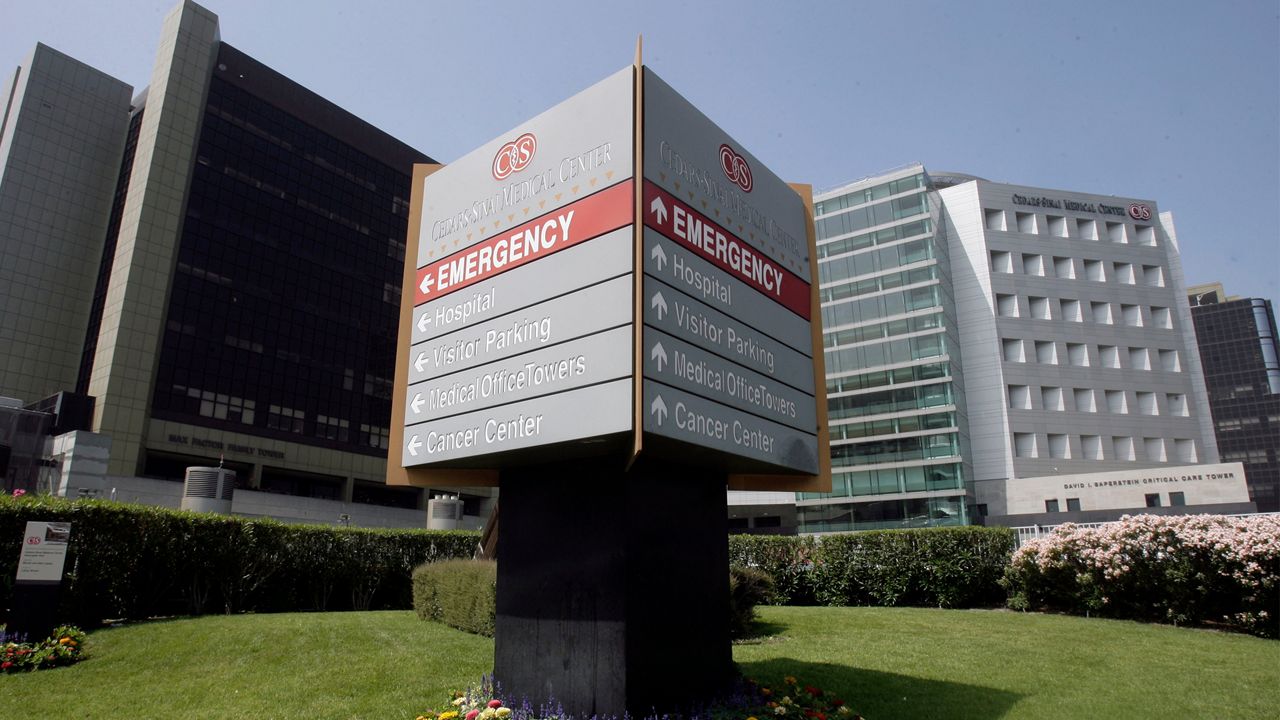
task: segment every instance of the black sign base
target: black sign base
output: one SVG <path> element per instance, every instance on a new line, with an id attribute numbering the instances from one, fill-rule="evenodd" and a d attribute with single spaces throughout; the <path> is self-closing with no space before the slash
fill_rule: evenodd
<path id="1" fill-rule="evenodd" d="M 57 625 L 57 612 L 60 589 L 60 583 L 34 583 L 20 581 L 15 583 L 11 610 L 5 630 L 6 640 L 21 642 L 38 642 L 48 638 Z"/>
<path id="2" fill-rule="evenodd" d="M 585 461 L 503 472 L 500 481 L 502 521 L 499 529 L 495 673 L 505 703 L 516 704 L 527 698 L 536 707 L 550 699 L 574 716 L 646 716 L 685 709 L 720 695 L 734 677 L 728 628 L 729 585 L 725 480 L 712 473 L 666 464 L 638 464 L 628 473 L 603 468 L 600 462 Z"/>

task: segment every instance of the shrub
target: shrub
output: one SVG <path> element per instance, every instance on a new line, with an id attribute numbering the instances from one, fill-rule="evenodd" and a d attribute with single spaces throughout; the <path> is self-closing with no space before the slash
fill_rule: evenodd
<path id="1" fill-rule="evenodd" d="M 413 571 L 413 605 L 419 619 L 436 621 L 467 632 L 492 637 L 494 633 L 496 608 L 496 563 L 489 561 L 463 560 L 449 560 L 423 564 Z"/>
<path id="2" fill-rule="evenodd" d="M 729 539 L 729 553 L 731 566 L 756 568 L 764 572 L 772 579 L 774 586 L 772 597 L 765 604 L 786 605 L 811 605 L 816 603 L 815 588 L 812 581 L 813 558 L 817 549 L 817 541 L 811 536 L 731 535 Z"/>
<path id="3" fill-rule="evenodd" d="M 1014 547 L 1014 533 L 1006 528 L 965 527 L 867 531 L 826 535 L 818 537 L 756 536 L 732 535 L 729 544 L 731 563 L 765 570 L 775 581 L 773 604 L 803 605 L 807 604 L 960 607 L 1000 605 L 1005 597 L 999 582 Z"/>
<path id="4" fill-rule="evenodd" d="M 206 514 L 96 500 L 72 500 L 30 495 L 20 498 L 0 498 L 0 607 L 10 606 L 22 535 L 27 521 L 65 521 L 73 523 L 59 610 L 61 619 L 91 629 L 109 618 L 141 619 L 153 616 L 253 611 L 337 610 L 379 608 L 406 609 L 412 607 L 411 571 L 422 562 L 471 556 L 479 536 L 471 531 L 379 530 L 284 524 L 275 521 Z"/>
<path id="5" fill-rule="evenodd" d="M 1002 582 L 1009 594 L 1009 606 L 1018 609 L 1041 609 L 1179 624 L 1227 623 L 1262 636 L 1276 637 L 1280 628 L 1280 518 L 1273 516 L 1238 518 L 1203 515 L 1175 516 L 1130 516 L 1097 528 L 1081 528 L 1073 524 L 1061 525 L 1048 537 L 1030 541 L 1014 554 Z"/>
<path id="6" fill-rule="evenodd" d="M 730 599 L 729 630 L 731 638 L 748 637 L 756 617 L 755 606 L 768 602 L 774 595 L 773 580 L 762 570 L 737 566 L 730 566 Z"/>

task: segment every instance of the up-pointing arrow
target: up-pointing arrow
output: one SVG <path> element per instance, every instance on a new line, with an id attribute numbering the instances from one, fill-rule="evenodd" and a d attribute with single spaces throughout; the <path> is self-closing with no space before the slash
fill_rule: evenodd
<path id="1" fill-rule="evenodd" d="M 417 327 L 420 332 L 426 332 L 426 328 L 430 323 L 430 316 L 428 312 L 424 312 L 417 322 Z"/>
<path id="2" fill-rule="evenodd" d="M 424 277 L 419 287 L 422 293 L 426 294 L 430 293 L 430 289 L 434 282 L 434 278 L 432 274 L 428 273 Z"/>
<path id="3" fill-rule="evenodd" d="M 656 309 L 659 321 L 661 321 L 667 311 L 668 307 L 664 297 L 660 291 L 655 293 L 651 300 L 651 308 Z"/>
<path id="4" fill-rule="evenodd" d="M 659 273 L 663 270 L 667 261 L 666 253 L 660 245 L 655 244 L 651 253 L 651 258 L 657 263 Z"/>
<path id="5" fill-rule="evenodd" d="M 662 200 L 661 197 L 655 197 L 652 202 L 650 208 L 655 215 L 659 224 L 664 224 L 668 212 Z"/>
<path id="6" fill-rule="evenodd" d="M 418 435 L 414 434 L 408 443 L 407 448 L 411 456 L 416 457 L 418 453 L 418 448 L 422 446 L 422 443 L 418 440 Z"/>
<path id="7" fill-rule="evenodd" d="M 656 361 L 658 372 L 661 373 L 664 365 L 667 362 L 668 358 L 666 351 L 661 342 L 657 342 L 653 347 L 651 353 L 651 359 Z"/>
<path id="8" fill-rule="evenodd" d="M 663 423 L 667 414 L 667 406 L 660 395 L 655 397 L 651 404 L 651 413 L 656 417 L 658 425 L 661 426 Z"/>
<path id="9" fill-rule="evenodd" d="M 411 405 L 413 412 L 416 414 L 420 413 L 421 407 L 424 401 L 421 393 L 416 393 Z"/>
<path id="10" fill-rule="evenodd" d="M 427 356 L 425 352 L 420 352 L 416 359 L 414 365 L 415 369 L 419 372 L 423 372 L 423 366 L 426 361 Z"/>

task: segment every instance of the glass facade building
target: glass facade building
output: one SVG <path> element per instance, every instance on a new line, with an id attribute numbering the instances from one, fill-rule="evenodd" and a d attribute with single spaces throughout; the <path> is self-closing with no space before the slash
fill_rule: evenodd
<path id="1" fill-rule="evenodd" d="M 1254 298 L 1225 298 L 1219 285 L 1215 291 L 1204 292 L 1197 288 L 1188 289 L 1220 455 L 1223 462 L 1240 462 L 1244 465 L 1250 497 L 1260 512 L 1280 512 L 1280 351 L 1274 311 L 1270 300 Z"/>
<path id="2" fill-rule="evenodd" d="M 924 168 L 916 165 L 815 195 L 815 214 L 831 440 L 833 492 L 798 494 L 797 515 L 801 533 L 964 524 L 969 523 L 967 436 L 956 321 L 947 241 L 939 228 L 939 203 Z"/>

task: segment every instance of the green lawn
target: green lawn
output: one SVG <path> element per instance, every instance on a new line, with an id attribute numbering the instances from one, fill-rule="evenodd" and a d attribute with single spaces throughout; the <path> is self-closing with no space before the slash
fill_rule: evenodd
<path id="1" fill-rule="evenodd" d="M 1027 718 L 1273 718 L 1280 703 L 1280 642 L 1213 632 L 1090 619 L 990 611 L 859 608 L 762 608 L 762 629 L 772 637 L 735 645 L 734 656 L 746 675 L 775 684 L 786 674 L 839 693 L 869 720 L 900 718 L 1022 719 Z M 420 621 L 408 612 L 217 616 L 96 631 L 90 635 L 90 660 L 69 668 L 0 677 L 0 718 L 407 718 L 441 703 L 450 691 L 477 681 L 492 665 L 492 641 Z"/>

